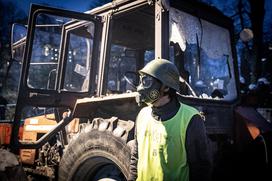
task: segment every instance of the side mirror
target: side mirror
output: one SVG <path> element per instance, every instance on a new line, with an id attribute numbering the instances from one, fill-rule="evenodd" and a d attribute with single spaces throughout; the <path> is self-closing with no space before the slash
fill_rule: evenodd
<path id="1" fill-rule="evenodd" d="M 12 59 L 20 62 L 22 61 L 24 49 L 25 49 L 26 39 L 27 30 L 26 26 L 19 24 L 15 23 L 12 25 L 11 38 L 11 55 Z"/>

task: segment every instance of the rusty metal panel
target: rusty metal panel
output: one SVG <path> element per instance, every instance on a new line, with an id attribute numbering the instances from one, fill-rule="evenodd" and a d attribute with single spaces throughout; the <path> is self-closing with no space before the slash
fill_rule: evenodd
<path id="1" fill-rule="evenodd" d="M 48 115 L 44 115 L 35 117 L 28 118 L 25 120 L 24 127 L 24 132 L 31 132 L 42 133 L 46 133 L 50 131 L 55 127 L 57 123 L 55 119 L 54 114 L 46 114 Z M 35 139 L 34 141 L 36 141 Z"/>
<path id="2" fill-rule="evenodd" d="M 21 159 L 23 163 L 30 164 L 34 164 L 36 151 L 35 149 L 21 149 L 20 152 L 20 159 Z M 37 133 L 35 132 L 24 132 L 23 135 L 23 140 L 26 141 L 36 141 L 37 137 Z"/>
<path id="3" fill-rule="evenodd" d="M 12 127 L 11 124 L 7 123 L 1 123 L 0 126 L 0 145 L 7 144 L 5 145 L 9 144 L 10 137 L 11 135 L 11 131 Z"/>
<path id="4" fill-rule="evenodd" d="M 73 117 L 81 118 L 100 117 L 109 117 L 116 116 L 123 119 L 129 119 L 133 120 L 135 119 L 137 114 L 140 109 L 135 100 L 136 95 L 139 94 L 136 92 L 132 92 L 134 93 L 127 93 L 116 95 L 110 95 L 102 97 L 94 98 L 88 98 L 78 99 L 76 103 L 76 105 L 73 111 Z"/>

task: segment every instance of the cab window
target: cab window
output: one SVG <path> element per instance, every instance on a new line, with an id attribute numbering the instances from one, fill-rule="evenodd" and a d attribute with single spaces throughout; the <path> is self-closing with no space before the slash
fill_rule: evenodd
<path id="1" fill-rule="evenodd" d="M 173 8 L 171 8 L 169 12 L 169 44 L 170 60 L 178 66 L 180 73 L 183 79 L 186 80 L 194 91 L 198 98 L 205 99 L 234 100 L 237 96 L 237 91 L 235 81 L 233 59 L 231 50 L 230 33 L 227 29 L 214 24 L 200 18 Z M 184 96 L 192 96 L 192 94 L 187 87 L 181 89 Z"/>

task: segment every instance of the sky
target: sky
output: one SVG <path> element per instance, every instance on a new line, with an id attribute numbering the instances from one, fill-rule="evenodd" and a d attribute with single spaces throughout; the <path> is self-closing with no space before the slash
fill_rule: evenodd
<path id="1" fill-rule="evenodd" d="M 97 4 L 98 1 L 104 1 L 102 0 L 0 0 L 0 1 L 7 2 L 12 2 L 17 6 L 21 8 L 25 13 L 27 16 L 29 11 L 31 3 L 47 5 L 47 6 L 51 6 L 56 8 L 60 8 L 67 9 L 73 11 L 82 12 L 86 11 L 90 9 L 91 5 Z M 266 33 L 267 38 L 271 40 L 272 36 L 270 32 L 272 32 L 272 0 L 265 0 L 265 13 L 264 24 L 265 24 L 263 28 Z M 216 6 L 219 10 L 223 11 L 227 11 L 222 13 L 228 16 L 232 15 L 226 13 L 230 13 L 234 13 L 228 10 L 232 9 L 227 7 L 234 5 L 233 4 L 237 3 L 238 0 L 202 0 L 214 6 Z"/>
<path id="2" fill-rule="evenodd" d="M 63 8 L 75 11 L 82 12 L 83 12 L 89 9 L 90 5 L 91 4 L 98 0 L 2 0 L 5 1 L 10 1 L 14 2 L 20 7 L 27 13 L 28 13 L 30 6 L 31 3 L 36 3 L 38 4 L 45 3 L 49 5 L 51 5 L 55 7 Z M 265 0 L 265 4 L 266 8 L 265 9 L 267 14 L 267 18 L 272 18 L 272 0 Z M 229 2 L 232 4 L 233 0 L 223 1 L 225 0 L 211 0 L 216 4 L 222 3 L 220 4 L 225 4 Z"/>
<path id="3" fill-rule="evenodd" d="M 9 1 L 13 2 L 19 7 L 23 9 L 26 14 L 28 14 L 30 7 L 31 3 L 38 4 L 47 4 L 50 6 L 52 6 L 58 8 L 62 8 L 74 11 L 83 12 L 88 10 L 93 0 L 2 0 L 5 1 Z"/>

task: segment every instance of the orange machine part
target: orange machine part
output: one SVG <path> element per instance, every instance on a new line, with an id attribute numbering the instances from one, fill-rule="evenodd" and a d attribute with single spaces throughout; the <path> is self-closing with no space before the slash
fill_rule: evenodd
<path id="1" fill-rule="evenodd" d="M 0 123 L 0 145 L 8 145 L 10 144 L 10 140 L 12 131 L 12 123 Z M 19 139 L 22 139 L 23 130 L 23 126 L 20 126 L 19 131 Z"/>
<path id="2" fill-rule="evenodd" d="M 48 132 L 53 129 L 56 125 L 57 123 L 55 120 L 54 114 L 48 114 L 46 115 L 38 116 L 25 119 L 24 123 L 22 140 L 24 141 L 28 141 L 32 142 L 37 141 L 39 133 L 44 134 Z M 21 149 L 20 152 L 20 158 L 23 163 L 28 164 L 34 164 L 35 160 L 36 150 L 34 149 Z"/>

